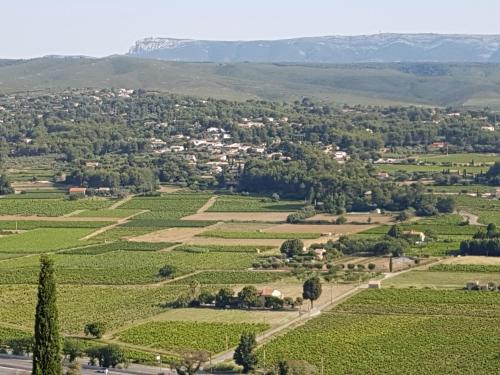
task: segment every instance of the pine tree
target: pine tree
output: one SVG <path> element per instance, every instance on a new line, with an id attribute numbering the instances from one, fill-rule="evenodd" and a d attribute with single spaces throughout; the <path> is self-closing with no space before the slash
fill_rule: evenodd
<path id="1" fill-rule="evenodd" d="M 234 353 L 233 359 L 235 360 L 236 364 L 243 366 L 243 372 L 246 373 L 254 369 L 258 362 L 256 356 L 253 352 L 256 347 L 256 340 L 255 333 L 243 333 L 240 338 L 240 342 Z"/>
<path id="2" fill-rule="evenodd" d="M 60 375 L 62 371 L 60 353 L 60 342 L 58 322 L 58 316 L 56 304 L 56 285 L 54 275 L 54 270 L 53 261 L 46 256 L 42 256 L 40 262 L 40 268 L 38 292 L 38 296 L 35 319 L 35 340 L 33 352 L 33 375 Z"/>
<path id="3" fill-rule="evenodd" d="M 393 270 L 393 258 L 394 257 L 390 256 L 389 263 L 389 272 L 391 272 L 392 274 Z"/>

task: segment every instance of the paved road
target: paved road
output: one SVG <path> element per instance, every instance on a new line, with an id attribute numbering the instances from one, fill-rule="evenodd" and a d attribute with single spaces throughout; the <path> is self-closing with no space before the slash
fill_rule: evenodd
<path id="1" fill-rule="evenodd" d="M 32 364 L 30 359 L 25 359 L 20 357 L 16 358 L 11 358 L 0 356 L 0 375 L 27 375 L 31 374 L 31 368 Z M 128 370 L 110 369 L 109 368 L 108 375 L 156 375 L 160 372 L 159 368 L 135 365 L 131 365 Z M 96 367 L 91 367 L 84 365 L 81 371 L 82 375 L 90 375 L 103 374 L 103 371 Z M 162 369 L 165 375 L 175 374 L 169 370 Z"/>

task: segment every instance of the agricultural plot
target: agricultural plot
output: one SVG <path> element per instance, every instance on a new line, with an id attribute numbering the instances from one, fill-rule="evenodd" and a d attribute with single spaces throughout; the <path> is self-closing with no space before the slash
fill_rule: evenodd
<path id="1" fill-rule="evenodd" d="M 451 165 L 447 166 L 443 165 L 427 165 L 405 164 L 379 164 L 375 167 L 377 171 L 386 172 L 390 174 L 393 174 L 397 172 L 407 173 L 422 172 L 435 172 L 446 173 L 450 171 L 455 171 L 461 173 L 465 172 L 469 174 L 471 173 L 475 174 L 487 172 L 489 166 L 455 166 Z"/>
<path id="2" fill-rule="evenodd" d="M 168 220 L 177 219 L 194 213 L 204 205 L 211 196 L 207 194 L 178 194 L 174 193 L 158 197 L 136 197 L 121 206 L 122 209 L 138 209 L 151 211 L 137 216 L 134 219 L 138 220 L 143 219 L 155 219 Z"/>
<path id="3" fill-rule="evenodd" d="M 58 283 L 65 284 L 125 285 L 130 284 L 151 284 L 160 281 L 157 276 L 159 269 L 165 265 L 172 265 L 176 270 L 175 277 L 191 273 L 198 270 L 247 270 L 257 258 L 257 254 L 241 253 L 236 257 L 231 253 L 190 253 L 177 251 L 169 252 L 141 251 L 115 251 L 96 255 L 81 255 L 57 254 L 53 256 Z M 38 257 L 25 257 L 23 258 L 10 259 L 0 262 L 0 284 L 36 284 L 39 267 Z"/>
<path id="4" fill-rule="evenodd" d="M 73 216 L 76 217 L 94 217 L 115 218 L 119 219 L 122 218 L 126 218 L 139 213 L 142 211 L 139 209 L 123 209 L 119 208 L 115 209 L 108 209 L 104 209 L 92 210 L 86 210 Z"/>
<path id="5" fill-rule="evenodd" d="M 270 327 L 266 324 L 251 324 L 245 323 L 233 324 L 196 322 L 166 321 L 160 322 L 149 322 L 129 329 L 116 335 L 120 341 L 136 345 L 165 350 L 181 352 L 187 350 L 204 350 L 213 354 L 221 352 L 237 345 L 240 335 L 244 332 L 250 332 L 259 333 L 265 331 Z"/>
<path id="6" fill-rule="evenodd" d="M 495 350 L 500 344 L 500 296 L 496 293 L 450 291 L 398 290 L 367 290 L 353 297 L 333 310 L 329 311 L 263 346 L 258 352 L 261 362 L 265 361 L 267 365 L 275 364 L 283 358 L 307 361 L 328 374 L 363 374 L 388 373 L 421 374 L 425 373 L 440 374 L 491 374 L 500 372 L 500 365 Z"/>
<path id="7" fill-rule="evenodd" d="M 28 231 L 23 233 L 15 234 L 0 238 L 0 252 L 7 253 L 32 254 L 56 251 L 57 250 L 85 245 L 80 239 L 96 230 L 92 228 L 44 228 Z"/>
<path id="8" fill-rule="evenodd" d="M 240 196 L 222 196 L 217 198 L 216 202 L 206 211 L 211 212 L 273 212 L 288 211 L 286 212 L 295 211 L 301 209 L 305 204 L 301 201 L 281 201 L 273 202 L 268 198 L 264 198 Z"/>
<path id="9" fill-rule="evenodd" d="M 462 196 L 457 197 L 457 207 L 462 210 L 466 211 L 479 216 L 479 222 L 483 224 L 496 223 L 494 224 L 500 225 L 500 200 L 494 199 L 487 199 L 476 197 Z"/>
<path id="10" fill-rule="evenodd" d="M 151 231 L 165 228 L 176 227 L 186 227 L 190 228 L 205 227 L 215 224 L 215 221 L 180 220 L 176 219 L 135 219 L 126 223 L 121 226 L 123 228 L 149 228 Z"/>
<path id="11" fill-rule="evenodd" d="M 112 204 L 112 200 L 100 199 L 84 199 L 73 201 L 61 199 L 14 199 L 2 198 L 0 201 L 0 215 L 19 215 L 28 216 L 32 215 L 43 216 L 61 216 L 77 210 L 94 209 L 100 209 L 108 207 Z"/>
<path id="12" fill-rule="evenodd" d="M 434 163 L 441 163 L 464 164 L 470 165 L 485 164 L 491 164 L 497 161 L 500 161 L 500 154 L 472 153 L 457 153 L 459 154 L 439 155 L 432 155 L 428 154 L 424 155 L 419 155 L 418 158 L 420 161 Z"/>
<path id="13" fill-rule="evenodd" d="M 204 271 L 192 276 L 175 281 L 173 282 L 176 284 L 180 284 L 189 285 L 191 282 L 196 281 L 203 285 L 218 285 L 225 284 L 232 285 L 239 284 L 241 285 L 258 284 L 274 282 L 289 276 L 289 273 L 279 272 L 244 271 Z"/>
<path id="14" fill-rule="evenodd" d="M 83 255 L 97 255 L 115 251 L 156 251 L 160 250 L 165 249 L 176 244 L 173 243 L 155 243 L 143 242 L 121 241 L 117 241 L 117 242 L 101 244 L 99 245 L 89 246 L 63 251 L 62 253 L 66 254 Z"/>
<path id="15" fill-rule="evenodd" d="M 107 225 L 112 224 L 112 222 L 100 221 L 71 221 L 67 220 L 63 221 L 41 220 L 36 221 L 32 220 L 0 220 L 0 230 L 30 230 L 44 228 L 92 228 L 97 229 Z"/>
<path id="16" fill-rule="evenodd" d="M 201 237 L 208 237 L 228 239 L 315 239 L 320 237 L 322 233 L 312 233 L 306 232 L 302 233 L 294 232 L 275 232 L 253 231 L 232 231 L 212 230 L 210 231 L 206 231 L 196 235 L 196 236 Z"/>
<path id="17" fill-rule="evenodd" d="M 58 303 L 60 325 L 63 332 L 67 334 L 83 334 L 83 328 L 86 323 L 97 321 L 105 322 L 108 330 L 116 329 L 128 323 L 149 317 L 165 311 L 163 304 L 173 300 L 181 293 L 187 292 L 187 288 L 181 285 L 172 286 L 168 285 L 159 286 L 102 286 L 58 285 Z M 27 332 L 32 332 L 36 298 L 36 285 L 3 285 L 0 295 L 0 322 L 25 327 Z"/>
<path id="18" fill-rule="evenodd" d="M 285 222 L 288 215 L 293 212 L 283 211 L 281 212 L 208 212 L 198 213 L 184 217 L 180 220 L 193 221 L 213 221 L 217 222 L 221 221 L 228 222 L 268 222 L 270 223 Z"/>
<path id="19" fill-rule="evenodd" d="M 260 253 L 272 250 L 274 248 L 270 246 L 266 247 L 259 247 L 248 245 L 225 246 L 221 245 L 183 245 L 175 248 L 175 251 L 181 251 L 195 253 L 221 252 L 248 253 Z"/>
<path id="20" fill-rule="evenodd" d="M 471 272 L 478 273 L 489 272 L 500 273 L 500 265 L 472 264 L 440 264 L 429 267 L 429 271 L 446 272 Z"/>
<path id="21" fill-rule="evenodd" d="M 413 245 L 406 253 L 407 255 L 424 256 L 422 255 L 437 256 L 443 256 L 457 253 L 459 250 L 460 242 L 464 240 L 469 239 L 479 230 L 479 226 L 469 225 L 465 224 L 462 217 L 455 215 L 442 215 L 437 217 L 425 218 L 418 221 L 399 224 L 402 231 L 413 231 L 436 234 L 437 238 L 418 245 Z M 379 238 L 389 232 L 390 226 L 386 225 L 382 225 L 356 234 L 355 237 L 362 238 Z"/>
<path id="22" fill-rule="evenodd" d="M 139 236 L 144 235 L 151 232 L 151 228 L 131 228 L 119 226 L 106 230 L 106 231 L 95 236 L 92 239 L 98 242 L 114 241 L 119 240 L 126 240 L 130 238 Z"/>
<path id="23" fill-rule="evenodd" d="M 459 289 L 464 288 L 467 282 L 476 281 L 483 283 L 493 282 L 500 283 L 500 273 L 490 272 L 472 272 L 471 270 L 458 272 L 450 272 L 438 270 L 431 271 L 415 270 L 411 271 L 383 281 L 384 288 L 388 287 L 403 288 L 416 288 Z"/>

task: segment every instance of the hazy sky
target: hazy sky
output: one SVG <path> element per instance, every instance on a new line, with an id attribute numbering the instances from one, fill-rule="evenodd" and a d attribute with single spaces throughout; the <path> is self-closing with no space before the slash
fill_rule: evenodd
<path id="1" fill-rule="evenodd" d="M 0 0 L 0 58 L 22 58 L 54 54 L 80 54 L 92 56 L 103 56 L 118 53 L 125 53 L 136 40 L 149 36 L 228 40 L 271 39 L 305 36 L 371 34 L 381 32 L 420 32 L 500 34 L 500 1 L 494 0 L 234 0 Z"/>

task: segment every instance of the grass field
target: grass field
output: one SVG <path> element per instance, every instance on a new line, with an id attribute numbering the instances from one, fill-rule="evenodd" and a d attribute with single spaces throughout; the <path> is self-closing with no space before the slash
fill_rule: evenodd
<path id="1" fill-rule="evenodd" d="M 92 284 L 99 285 L 151 284 L 159 281 L 157 275 L 160 268 L 165 265 L 173 265 L 176 269 L 176 276 L 187 274 L 199 270 L 243 270 L 251 267 L 252 263 L 257 259 L 257 255 L 249 253 L 240 253 L 235 257 L 233 253 L 227 252 L 191 253 L 179 251 L 167 252 L 143 251 L 114 251 L 96 255 L 82 255 L 62 254 L 54 255 L 55 267 L 57 274 L 57 279 L 60 284 Z M 39 268 L 38 257 L 25 257 L 21 258 L 9 259 L 0 262 L 0 284 L 16 284 L 27 283 L 32 284 L 37 283 L 37 277 Z"/>
<path id="2" fill-rule="evenodd" d="M 464 288 L 467 282 L 478 281 L 481 283 L 493 282 L 500 283 L 500 273 L 490 272 L 484 272 L 462 271 L 456 270 L 456 272 L 434 271 L 414 270 L 383 281 L 384 288 L 386 287 L 407 288 L 411 287 L 418 288 L 423 288 L 458 289 Z"/>
<path id="3" fill-rule="evenodd" d="M 101 199 L 84 199 L 73 201 L 61 199 L 14 199 L 2 198 L 0 206 L 0 215 L 27 215 L 50 216 L 61 216 L 77 210 L 92 209 L 100 209 L 108 207 L 113 203 L 111 200 Z"/>
<path id="4" fill-rule="evenodd" d="M 486 374 L 498 373 L 500 366 L 495 348 L 500 345 L 500 296 L 496 293 L 481 293 L 469 294 L 459 291 L 369 290 L 356 295 L 335 309 L 312 320 L 263 346 L 258 352 L 261 361 L 265 360 L 267 364 L 275 364 L 283 358 L 307 361 L 328 374 L 377 374 L 381 373 L 406 374 Z"/>
<path id="5" fill-rule="evenodd" d="M 194 213 L 206 203 L 210 197 L 210 194 L 187 193 L 174 193 L 170 194 L 167 194 L 160 197 L 136 197 L 119 207 L 122 209 L 138 209 L 151 211 L 134 217 L 135 220 L 148 219 L 168 220 L 177 219 Z"/>
<path id="6" fill-rule="evenodd" d="M 160 287 L 136 286 L 104 286 L 58 285 L 58 304 L 60 324 L 63 332 L 71 334 L 83 334 L 83 328 L 86 323 L 97 321 L 104 322 L 109 330 L 121 327 L 124 325 L 165 311 L 162 305 L 173 299 L 180 293 L 187 291 L 182 285 L 171 286 L 165 285 Z M 33 318 L 35 309 L 36 291 L 36 286 L 19 284 L 20 285 L 3 285 L 0 295 L 0 322 L 11 324 L 23 327 L 28 331 L 32 332 Z"/>
<path id="7" fill-rule="evenodd" d="M 432 163 L 444 163 L 461 164 L 474 165 L 488 163 L 493 163 L 500 160 L 500 154 L 476 153 L 459 153 L 455 154 L 444 155 L 446 154 L 438 155 L 429 154 L 423 155 L 418 155 L 417 157 L 419 161 L 427 162 Z"/>
<path id="8" fill-rule="evenodd" d="M 13 253 L 20 253 L 31 254 L 49 252 L 62 249 L 85 245 L 87 243 L 80 241 L 81 238 L 95 231 L 95 229 L 81 228 L 44 228 L 29 231 L 0 238 L 0 252 Z M 93 242 L 86 242 L 91 244 Z"/>
<path id="9" fill-rule="evenodd" d="M 213 354 L 221 352 L 237 345 L 240 335 L 244 332 L 250 332 L 259 333 L 269 328 L 269 326 L 265 324 L 231 323 L 233 324 L 219 323 L 168 321 L 163 321 L 159 322 L 151 322 L 131 328 L 117 335 L 119 340 L 127 343 L 170 351 L 204 350 Z"/>
<path id="10" fill-rule="evenodd" d="M 74 217 L 95 217 L 116 218 L 126 218 L 142 211 L 139 209 L 123 209 L 117 208 L 119 209 L 109 209 L 87 210 L 79 213 Z"/>
<path id="11" fill-rule="evenodd" d="M 208 210 L 208 212 L 269 212 L 292 211 L 298 210 L 304 206 L 304 203 L 300 201 L 283 201 L 273 202 L 268 198 L 264 198 L 240 196 L 222 196 L 217 198 L 216 202 Z"/>
<path id="12" fill-rule="evenodd" d="M 475 174 L 483 172 L 486 173 L 489 167 L 487 166 L 454 166 L 432 165 L 399 164 L 378 164 L 375 168 L 379 171 L 386 172 L 392 174 L 396 172 L 410 173 L 417 172 L 439 172 L 446 173 L 451 170 L 457 171 L 461 174 L 464 170 L 467 173 L 473 173 Z"/>

